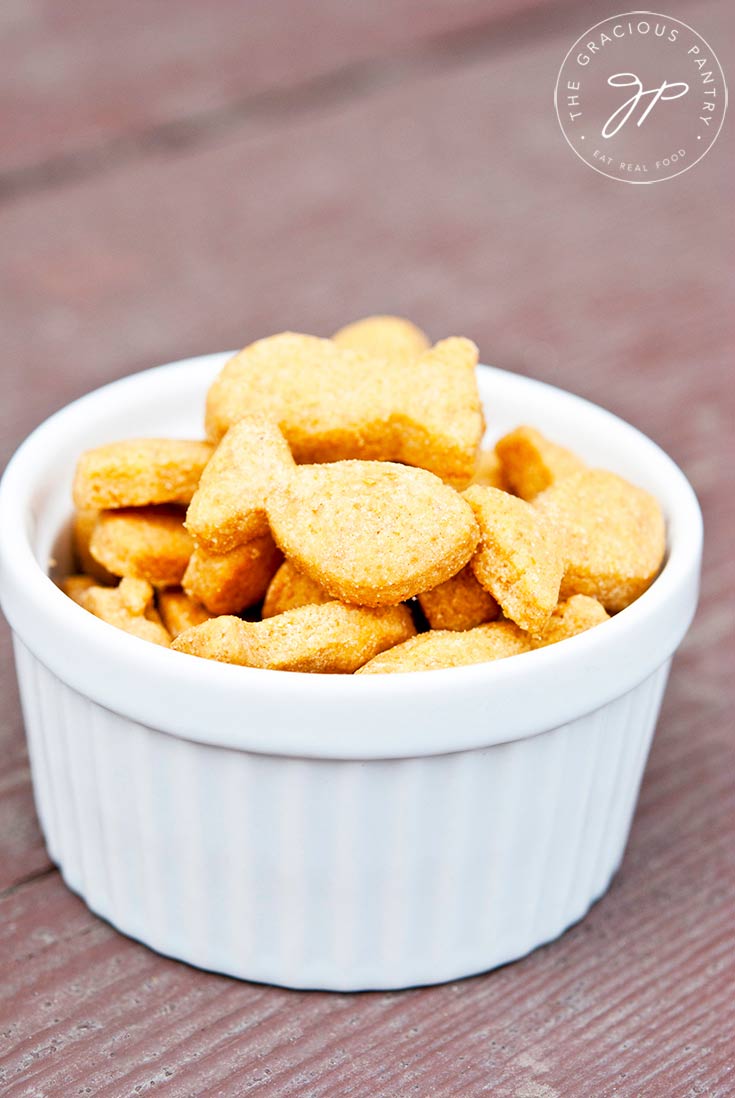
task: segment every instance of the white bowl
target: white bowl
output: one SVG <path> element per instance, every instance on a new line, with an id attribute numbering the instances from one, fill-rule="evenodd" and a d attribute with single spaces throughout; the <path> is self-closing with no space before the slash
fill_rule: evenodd
<path id="1" fill-rule="evenodd" d="M 247 669 L 205 661 L 154 646 L 108 626 L 66 598 L 47 575 L 50 557 L 64 552 L 73 468 L 81 450 L 128 435 L 201 436 L 204 392 L 228 355 L 211 355 L 141 373 L 91 393 L 49 419 L 18 449 L 0 487 L 0 595 L 14 638 L 38 813 L 50 853 L 70 887 L 120 930 L 175 958 L 235 976 L 300 988 L 383 989 L 446 981 L 503 964 L 556 937 L 604 893 L 621 860 L 673 652 L 690 624 L 697 601 L 702 536 L 700 508 L 684 475 L 654 443 L 611 414 L 567 393 L 505 372 L 481 366 L 479 381 L 493 438 L 521 422 L 537 425 L 592 463 L 611 468 L 657 495 L 668 523 L 668 560 L 659 578 L 637 602 L 598 628 L 563 643 L 493 663 L 452 670 L 380 676 L 326 676 Z"/>

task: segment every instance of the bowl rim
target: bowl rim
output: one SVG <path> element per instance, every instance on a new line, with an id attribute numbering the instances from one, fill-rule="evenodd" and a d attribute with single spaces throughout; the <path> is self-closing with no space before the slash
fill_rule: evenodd
<path id="1" fill-rule="evenodd" d="M 487 747 L 537 734 L 587 714 L 632 689 L 670 657 L 687 630 L 696 606 L 702 543 L 702 517 L 696 495 L 681 470 L 658 445 L 627 422 L 593 403 L 547 383 L 483 365 L 499 383 L 506 379 L 575 402 L 580 414 L 601 417 L 616 430 L 634 433 L 666 480 L 674 505 L 667 517 L 668 556 L 657 579 L 640 598 L 603 625 L 557 644 L 501 660 L 459 668 L 370 676 L 328 675 L 246 668 L 205 660 L 146 643 L 99 620 L 66 597 L 40 564 L 31 543 L 29 500 L 43 457 L 98 407 L 144 387 L 165 388 L 176 372 L 215 370 L 232 352 L 222 352 L 183 360 L 135 373 L 85 394 L 48 418 L 27 437 L 10 460 L 0 484 L 0 600 L 15 635 L 45 666 L 74 689 L 106 708 L 163 732 L 202 743 L 269 754 L 342 759 L 414 757 Z M 458 727 L 458 705 L 464 708 L 465 722 Z M 503 717 L 491 728 L 488 715 Z"/>

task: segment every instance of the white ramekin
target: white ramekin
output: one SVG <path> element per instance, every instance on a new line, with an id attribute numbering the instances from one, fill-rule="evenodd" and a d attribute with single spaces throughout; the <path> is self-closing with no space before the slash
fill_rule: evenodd
<path id="1" fill-rule="evenodd" d="M 351 677 L 272 672 L 213 663 L 155 647 L 100 622 L 62 594 L 47 575 L 49 560 L 66 556 L 72 470 L 81 450 L 118 438 L 150 435 L 201 436 L 204 393 L 227 355 L 212 355 L 147 371 L 98 390 L 56 414 L 29 436 L 8 467 L 0 489 L 0 597 L 14 636 L 38 813 L 50 852 L 69 886 L 115 927 L 168 955 L 234 976 L 302 988 L 387 989 L 449 980 L 501 965 L 556 937 L 605 892 L 622 856 L 673 652 L 688 629 L 697 601 L 702 535 L 699 506 L 683 474 L 653 442 L 605 410 L 541 383 L 483 366 L 478 373 L 492 439 L 520 422 L 534 424 L 593 463 L 613 469 L 655 493 L 666 511 L 669 549 L 667 564 L 649 592 L 607 624 L 558 645 L 490 664 L 419 674 Z"/>

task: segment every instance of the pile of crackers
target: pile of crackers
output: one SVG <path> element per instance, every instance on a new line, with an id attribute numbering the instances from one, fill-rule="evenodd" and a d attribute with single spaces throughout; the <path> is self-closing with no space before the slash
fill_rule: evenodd
<path id="1" fill-rule="evenodd" d="M 327 339 L 287 331 L 252 343 L 228 361 L 206 395 L 206 440 L 140 438 L 110 443 L 80 455 L 74 482 L 76 572 L 60 582 L 65 593 L 98 618 L 137 637 L 191 655 L 257 668 L 323 673 L 367 674 L 452 668 L 516 655 L 563 640 L 602 623 L 640 596 L 657 576 L 665 556 L 665 525 L 660 506 L 650 494 L 607 470 L 589 468 L 578 456 L 535 426 L 519 426 L 490 449 L 481 449 L 485 426 L 476 380 L 477 347 L 467 338 L 451 337 L 432 345 L 420 329 L 402 317 L 378 316 L 354 322 Z"/>

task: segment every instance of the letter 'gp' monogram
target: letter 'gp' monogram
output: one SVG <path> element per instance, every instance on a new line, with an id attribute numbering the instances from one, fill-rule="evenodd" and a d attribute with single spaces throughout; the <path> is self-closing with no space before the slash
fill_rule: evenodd
<path id="1" fill-rule="evenodd" d="M 689 91 L 689 84 L 682 82 L 670 84 L 666 81 L 658 88 L 645 90 L 638 76 L 632 73 L 619 73 L 608 77 L 608 85 L 615 87 L 636 87 L 636 92 L 617 109 L 610 117 L 602 128 L 600 135 L 607 139 L 614 137 L 625 124 L 642 98 L 646 96 L 653 96 L 647 106 L 641 114 L 635 125 L 641 126 L 659 100 L 668 100 L 678 98 Z M 611 128 L 614 121 L 616 126 Z M 622 115 L 618 121 L 618 115 Z"/>
<path id="2" fill-rule="evenodd" d="M 627 183 L 648 184 L 674 178 L 700 162 L 717 139 L 724 120 L 728 95 L 724 74 L 713 48 L 691 27 L 669 16 L 636 10 L 608 18 L 584 32 L 570 48 L 560 68 L 555 89 L 555 108 L 562 133 L 575 154 L 597 173 Z"/>

